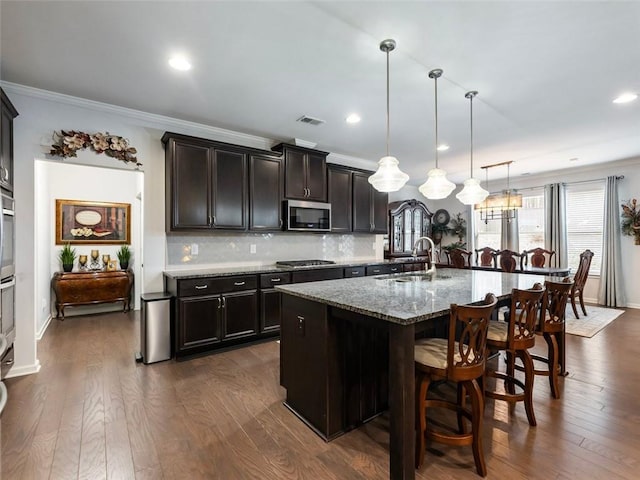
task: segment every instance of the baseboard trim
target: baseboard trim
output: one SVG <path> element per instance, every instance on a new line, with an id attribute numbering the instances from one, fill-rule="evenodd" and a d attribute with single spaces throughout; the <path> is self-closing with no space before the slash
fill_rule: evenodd
<path id="1" fill-rule="evenodd" d="M 32 374 L 40 372 L 41 366 L 39 360 L 36 360 L 36 363 L 31 365 L 27 365 L 19 367 L 14 367 L 10 369 L 5 378 L 11 378 L 23 376 Z"/>
<path id="2" fill-rule="evenodd" d="M 626 308 L 640 309 L 640 304 L 632 303 L 628 303 L 630 304 L 627 304 Z"/>
<path id="3" fill-rule="evenodd" d="M 51 314 L 47 317 L 47 318 L 43 325 L 41 327 L 36 333 L 36 340 L 39 341 L 41 340 L 43 336 L 51 322 L 52 318 L 53 318 Z"/>

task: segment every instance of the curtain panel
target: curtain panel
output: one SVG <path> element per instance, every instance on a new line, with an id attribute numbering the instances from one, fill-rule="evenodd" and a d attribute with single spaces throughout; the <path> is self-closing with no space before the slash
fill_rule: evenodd
<path id="1" fill-rule="evenodd" d="M 564 268 L 568 266 L 567 232 L 566 219 L 566 186 L 564 183 L 546 184 L 544 190 L 545 218 L 545 249 L 557 252 L 551 266 L 554 267 Z"/>
<path id="2" fill-rule="evenodd" d="M 603 244 L 598 304 L 614 307 L 622 307 L 626 306 L 625 292 L 622 275 L 621 260 L 620 203 L 618 199 L 618 186 L 619 178 L 615 176 L 609 176 L 606 181 L 605 194 Z"/>

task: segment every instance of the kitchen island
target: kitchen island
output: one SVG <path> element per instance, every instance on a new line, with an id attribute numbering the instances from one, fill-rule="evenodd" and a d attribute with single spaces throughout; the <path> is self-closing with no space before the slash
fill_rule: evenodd
<path id="1" fill-rule="evenodd" d="M 529 288 L 536 282 L 544 282 L 544 276 L 455 269 L 437 270 L 434 277 L 419 272 L 325 281 L 275 287 L 283 294 L 283 310 L 281 334 L 281 383 L 287 390 L 285 405 L 322 437 L 329 440 L 357 426 L 385 410 L 388 404 L 390 415 L 390 479 L 415 479 L 414 462 L 415 385 L 413 348 L 416 332 L 447 317 L 451 303 L 468 304 L 481 302 L 489 291 L 494 293 L 501 304 L 509 303 L 512 288 Z"/>

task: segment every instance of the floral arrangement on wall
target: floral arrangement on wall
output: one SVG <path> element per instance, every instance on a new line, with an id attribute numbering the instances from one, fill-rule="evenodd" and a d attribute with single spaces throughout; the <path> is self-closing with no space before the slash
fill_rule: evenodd
<path id="1" fill-rule="evenodd" d="M 77 157 L 77 151 L 89 148 L 96 153 L 100 154 L 104 153 L 108 156 L 127 163 L 134 163 L 137 167 L 142 166 L 134 154 L 138 152 L 134 147 L 130 146 L 128 140 L 119 136 L 111 135 L 107 132 L 90 134 L 79 131 L 62 131 L 53 133 L 55 142 L 51 145 L 50 155 L 59 156 L 64 158 L 73 157 Z"/>
<path id="2" fill-rule="evenodd" d="M 621 205 L 622 210 L 621 219 L 622 217 L 621 226 L 621 231 L 623 235 L 634 236 L 636 245 L 640 245 L 640 210 L 635 198 Z"/>

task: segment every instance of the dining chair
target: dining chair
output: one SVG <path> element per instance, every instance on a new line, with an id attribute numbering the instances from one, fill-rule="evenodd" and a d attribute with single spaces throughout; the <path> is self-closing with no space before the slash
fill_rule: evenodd
<path id="1" fill-rule="evenodd" d="M 471 268 L 471 260 L 472 252 L 467 251 L 459 248 L 455 248 L 447 252 L 448 260 L 449 264 L 456 268 L 465 269 Z"/>
<path id="2" fill-rule="evenodd" d="M 517 268 L 519 264 L 522 257 L 522 254 L 506 249 L 497 252 L 496 256 L 497 260 L 497 264 L 498 268 L 506 272 L 513 273 Z"/>
<path id="3" fill-rule="evenodd" d="M 507 362 L 506 373 L 488 366 L 485 377 L 504 381 L 504 391 L 484 389 L 487 397 L 512 403 L 524 401 L 528 421 L 531 426 L 537 426 L 533 406 L 534 367 L 532 357 L 528 350 L 535 345 L 535 337 L 545 289 L 537 282 L 530 290 L 512 289 L 510 307 L 506 322 L 493 320 L 489 322 L 489 326 L 487 334 L 487 347 L 490 352 L 506 351 Z M 525 377 L 523 382 L 515 376 L 515 358 L 521 359 Z M 516 392 L 516 385 L 523 391 Z"/>
<path id="4" fill-rule="evenodd" d="M 484 247 L 480 249 L 475 249 L 475 264 L 481 266 L 492 266 L 496 269 L 496 259 L 495 257 L 498 251 L 490 247 Z"/>
<path id="5" fill-rule="evenodd" d="M 490 293 L 485 297 L 483 306 L 461 306 L 452 304 L 450 308 L 448 339 L 432 338 L 417 340 L 414 349 L 416 377 L 416 447 L 415 464 L 418 469 L 424 462 L 427 438 L 449 445 L 471 445 L 477 473 L 483 477 L 487 475 L 487 471 L 482 444 L 482 431 L 484 404 L 483 392 L 478 380 L 482 378 L 485 371 L 487 334 L 489 321 L 497 302 L 496 296 Z M 457 402 L 441 399 L 427 398 L 429 386 L 434 380 L 447 380 L 458 384 Z M 441 408 L 456 411 L 459 428 L 434 428 L 433 422 L 428 422 L 427 415 L 434 408 Z M 467 433 L 463 418 L 471 422 L 471 431 Z M 466 407 L 466 395 L 470 396 L 471 410 Z M 456 331 L 461 332 L 458 336 L 456 341 Z"/>
<path id="6" fill-rule="evenodd" d="M 555 255 L 555 251 L 552 251 L 541 248 L 533 248 L 535 249 L 526 250 L 522 252 L 521 263 L 521 270 L 530 263 L 532 267 L 543 267 L 546 265 L 551 266 L 551 261 Z M 531 257 L 529 260 L 529 256 Z"/>
<path id="7" fill-rule="evenodd" d="M 576 298 L 578 298 L 584 315 L 586 316 L 587 312 L 585 308 L 583 296 L 583 291 L 587 280 L 591 262 L 594 254 L 591 250 L 588 249 L 581 253 L 580 256 L 579 264 L 574 277 L 574 282 L 569 296 L 574 314 L 577 320 L 579 317 L 576 305 Z"/>

